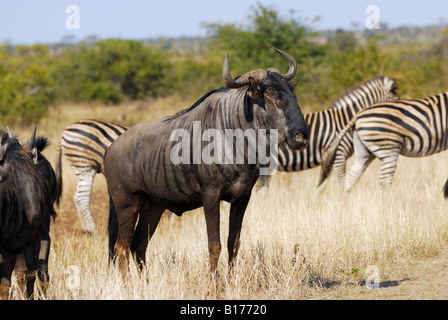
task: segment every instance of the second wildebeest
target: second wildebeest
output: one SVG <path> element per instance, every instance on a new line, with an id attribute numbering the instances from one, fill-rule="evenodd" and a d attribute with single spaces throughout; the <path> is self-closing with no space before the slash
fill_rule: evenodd
<path id="1" fill-rule="evenodd" d="M 56 215 L 53 206 L 53 202 L 56 197 L 51 192 L 52 178 L 54 186 L 55 178 L 46 171 L 52 167 L 40 153 L 44 147 L 41 140 L 36 144 L 34 133 L 28 145 L 29 150 L 24 149 L 10 132 L 0 130 L 0 294 L 1 298 L 7 298 L 13 269 L 18 273 L 19 282 L 26 288 L 26 297 L 32 297 L 35 279 L 37 275 L 43 284 L 48 282 L 48 258 L 50 242 L 49 234 L 50 218 Z"/>
<path id="2" fill-rule="evenodd" d="M 45 293 L 50 279 L 48 269 L 49 255 L 51 242 L 50 233 L 50 225 L 48 219 L 41 226 L 37 239 L 26 247 L 22 254 L 18 256 L 14 271 L 17 275 L 22 291 L 25 291 L 27 297 L 32 297 L 34 289 L 34 284 L 37 276 L 42 293 Z M 36 137 L 36 126 L 31 137 L 27 144 L 25 149 L 41 174 L 47 191 L 44 195 L 49 203 L 48 208 L 51 217 L 55 219 L 57 215 L 54 209 L 54 204 L 59 194 L 55 173 L 48 159 L 41 153 L 49 146 L 50 142 L 48 138 L 43 136 Z"/>
<path id="3" fill-rule="evenodd" d="M 274 145 L 268 146 L 270 139 L 265 139 L 263 148 L 277 148 L 279 144 L 286 143 L 294 149 L 306 148 L 308 131 L 294 92 L 295 83 L 290 83 L 296 73 L 297 65 L 293 57 L 279 49 L 274 49 L 288 61 L 290 67 L 285 75 L 273 68 L 254 70 L 234 79 L 229 72 L 228 55 L 224 61 L 223 74 L 226 87 L 209 92 L 183 113 L 171 117 L 133 126 L 119 137 L 107 150 L 104 161 L 104 171 L 110 194 L 109 237 L 110 256 L 117 257 L 121 271 L 126 271 L 130 252 L 134 254 L 140 267 L 144 262 L 147 245 L 157 226 L 165 208 L 177 214 L 203 206 L 206 222 L 211 272 L 215 272 L 221 250 L 220 235 L 220 200 L 231 202 L 228 242 L 229 266 L 233 264 L 237 255 L 243 216 L 249 201 L 252 189 L 260 174 L 261 163 L 248 163 L 248 146 L 238 145 L 232 137 L 230 150 L 244 153 L 244 162 L 207 163 L 196 159 L 195 133 L 203 137 L 214 131 L 239 130 L 243 132 L 266 130 L 273 134 L 277 131 L 278 137 Z M 171 158 L 172 152 L 179 142 L 171 139 L 173 132 L 184 131 L 184 141 L 188 146 L 182 151 L 187 152 L 186 162 L 174 163 Z M 202 141 L 200 145 L 202 151 L 209 142 Z M 219 150 L 214 150 L 216 156 Z"/>

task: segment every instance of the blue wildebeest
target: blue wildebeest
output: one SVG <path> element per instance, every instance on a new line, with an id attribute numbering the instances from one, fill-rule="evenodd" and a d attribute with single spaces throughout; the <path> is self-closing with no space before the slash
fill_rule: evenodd
<path id="1" fill-rule="evenodd" d="M 226 87 L 209 92 L 183 113 L 163 119 L 133 126 L 114 141 L 105 153 L 104 171 L 110 194 L 109 237 L 110 256 L 117 258 L 120 269 L 126 272 L 130 253 L 134 254 L 139 266 L 144 264 L 147 245 L 157 226 L 163 211 L 167 209 L 179 215 L 186 211 L 200 207 L 204 208 L 207 229 L 210 269 L 215 273 L 221 249 L 220 236 L 220 200 L 231 202 L 228 241 L 229 267 L 233 266 L 239 247 L 239 241 L 244 212 L 248 204 L 253 186 L 258 179 L 262 166 L 259 161 L 248 162 L 250 146 L 240 144 L 232 137 L 226 150 L 243 154 L 245 162 L 234 161 L 233 154 L 224 161 L 209 162 L 197 158 L 195 134 L 210 142 L 210 133 L 214 130 L 221 132 L 269 132 L 270 136 L 277 132 L 278 139 L 265 139 L 260 149 L 277 149 L 279 144 L 287 143 L 294 149 L 304 149 L 307 144 L 308 131 L 294 92 L 295 83 L 288 83 L 295 75 L 297 68 L 295 58 L 280 50 L 274 49 L 290 63 L 286 75 L 273 68 L 254 70 L 234 79 L 230 74 L 227 54 L 222 71 Z M 183 142 L 187 146 L 183 151 L 184 161 L 173 161 L 173 152 Z M 206 151 L 206 142 L 199 141 L 199 150 Z M 184 132 L 176 139 L 172 140 L 173 132 Z M 219 147 L 214 149 L 214 156 L 220 153 Z"/>
<path id="2" fill-rule="evenodd" d="M 49 280 L 48 269 L 48 259 L 50 247 L 50 238 L 49 233 L 51 217 L 57 217 L 53 205 L 56 198 L 56 182 L 54 172 L 49 162 L 40 152 L 49 144 L 47 139 L 43 137 L 35 138 L 35 131 L 27 146 L 27 149 L 22 148 L 17 139 L 10 133 L 0 130 L 0 295 L 2 299 L 7 298 L 13 269 L 18 275 L 19 285 L 26 290 L 26 296 L 29 298 L 33 296 L 34 284 L 37 275 L 44 291 Z"/>

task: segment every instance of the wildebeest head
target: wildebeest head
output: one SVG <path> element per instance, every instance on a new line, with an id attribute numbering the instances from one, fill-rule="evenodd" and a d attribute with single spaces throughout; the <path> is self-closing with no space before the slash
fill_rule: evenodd
<path id="1" fill-rule="evenodd" d="M 8 132 L 0 130 L 0 180 L 1 196 L 2 214 L 10 214 L 14 211 L 17 217 L 17 211 L 20 207 L 21 212 L 25 213 L 30 224 L 42 211 L 44 216 L 51 213 L 48 209 L 50 205 L 47 200 L 48 189 L 42 176 L 26 149 L 23 148 L 16 137 L 12 135 L 8 127 Z"/>
<path id="2" fill-rule="evenodd" d="M 223 69 L 223 76 L 226 86 L 230 88 L 238 88 L 247 87 L 244 106 L 244 113 L 247 121 L 250 122 L 254 120 L 254 108 L 262 108 L 266 113 L 266 122 L 270 129 L 278 129 L 280 142 L 285 141 L 294 149 L 305 149 L 307 145 L 308 130 L 294 91 L 298 81 L 292 83 L 288 82 L 293 79 L 297 70 L 297 64 L 294 58 L 290 55 L 278 49 L 272 48 L 285 58 L 289 64 L 289 68 L 286 74 L 282 74 L 276 68 L 260 69 L 254 70 L 234 79 L 231 76 L 229 68 L 228 54 L 225 59 Z"/>
<path id="3" fill-rule="evenodd" d="M 9 130 L 8 131 L 8 132 L 0 130 L 0 182 L 6 180 L 8 177 L 10 167 L 10 163 L 6 161 L 8 154 L 14 147 L 17 143 L 18 143 L 17 138 L 13 137 Z"/>

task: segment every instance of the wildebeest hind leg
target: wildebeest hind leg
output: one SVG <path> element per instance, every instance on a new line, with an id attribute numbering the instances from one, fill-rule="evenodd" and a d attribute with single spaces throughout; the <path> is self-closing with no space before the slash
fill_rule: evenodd
<path id="1" fill-rule="evenodd" d="M 34 242 L 25 247 L 23 252 L 18 255 L 15 266 L 14 271 L 16 273 L 18 281 L 20 291 L 29 299 L 33 298 L 34 290 L 34 286 L 36 278 L 37 269 L 36 248 L 36 243 Z"/>
<path id="2" fill-rule="evenodd" d="M 130 248 L 134 234 L 135 227 L 137 222 L 138 214 L 138 202 L 136 201 L 131 205 L 119 205 L 115 204 L 115 208 L 117 213 L 118 227 L 118 233 L 116 242 L 114 247 L 119 268 L 123 276 L 125 275 L 128 270 Z"/>
<path id="3" fill-rule="evenodd" d="M 11 275 L 13 271 L 15 265 L 16 259 L 16 255 L 10 254 L 4 254 L 0 247 L 0 299 L 5 300 L 9 299 L 9 291 L 11 284 Z"/>
<path id="4" fill-rule="evenodd" d="M 147 246 L 150 240 L 156 229 L 165 208 L 158 204 L 150 203 L 146 203 L 140 211 L 139 220 L 137 224 L 131 246 L 131 251 L 135 256 L 137 264 L 141 271 L 146 261 L 145 257 Z"/>

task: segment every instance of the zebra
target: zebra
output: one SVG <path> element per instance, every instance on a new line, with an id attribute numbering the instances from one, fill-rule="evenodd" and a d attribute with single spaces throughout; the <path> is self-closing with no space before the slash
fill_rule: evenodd
<path id="1" fill-rule="evenodd" d="M 396 92 L 397 88 L 397 82 L 395 78 L 390 78 L 386 76 L 377 76 L 354 86 L 345 93 L 333 101 L 331 108 L 317 112 L 305 114 L 304 117 L 310 133 L 308 147 L 302 151 L 294 151 L 285 144 L 279 150 L 279 157 L 278 171 L 294 172 L 313 168 L 317 166 L 321 165 L 325 153 L 333 140 L 356 113 L 370 105 L 380 102 L 397 100 L 399 98 Z M 352 155 L 353 151 L 353 147 L 350 139 L 346 139 L 345 143 L 340 151 L 341 153 L 340 157 L 344 159 Z M 260 187 L 267 186 L 270 176 L 260 176 Z M 341 171 L 345 173 L 345 163 L 341 161 L 337 163 L 341 167 Z"/>
<path id="2" fill-rule="evenodd" d="M 331 172 L 331 168 L 335 159 L 335 155 L 345 137 L 349 132 L 353 131 L 353 139 L 355 159 L 353 164 L 349 171 L 345 180 L 345 190 L 349 192 L 375 157 L 379 158 L 381 162 L 379 176 L 379 183 L 384 186 L 391 186 L 396 167 L 399 154 L 409 157 L 419 157 L 428 156 L 446 150 L 448 146 L 448 109 L 448 92 L 439 94 L 419 99 L 408 99 L 376 104 L 361 111 L 352 119 L 329 148 L 327 156 L 322 165 L 319 185 L 325 181 Z"/>
<path id="3" fill-rule="evenodd" d="M 65 128 L 63 132 L 57 148 L 57 153 L 55 167 L 56 177 L 59 194 L 55 202 L 58 206 L 62 193 L 62 171 L 61 158 L 63 153 L 77 176 L 77 184 L 76 191 L 73 198 L 81 225 L 82 232 L 95 233 L 97 229 L 90 211 L 90 202 L 93 182 L 94 178 L 97 173 L 103 173 L 103 161 L 106 150 L 113 141 L 125 131 L 128 130 L 129 126 L 101 120 L 86 119 L 75 122 Z"/>

